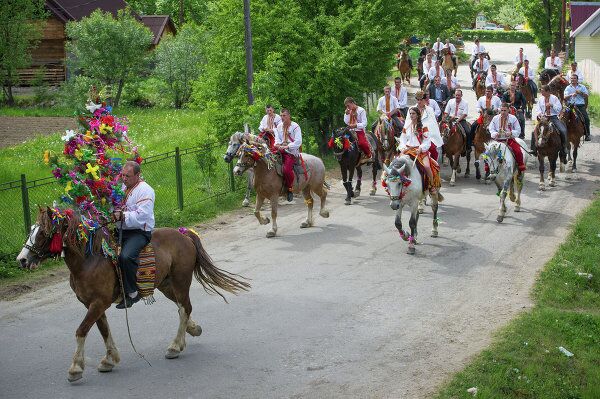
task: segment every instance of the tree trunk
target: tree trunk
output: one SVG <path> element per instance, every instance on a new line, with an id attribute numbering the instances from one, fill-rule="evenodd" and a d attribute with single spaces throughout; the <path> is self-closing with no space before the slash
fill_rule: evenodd
<path id="1" fill-rule="evenodd" d="M 116 96 L 113 103 L 113 107 L 117 107 L 119 103 L 122 92 L 122 91 L 124 84 L 124 78 L 120 78 L 118 82 L 118 87 Z"/>

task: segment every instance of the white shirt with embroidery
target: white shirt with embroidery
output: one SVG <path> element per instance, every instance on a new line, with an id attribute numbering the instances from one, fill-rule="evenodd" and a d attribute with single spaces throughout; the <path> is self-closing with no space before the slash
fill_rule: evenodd
<path id="1" fill-rule="evenodd" d="M 292 121 L 289 126 L 287 130 L 288 135 L 287 140 L 288 149 L 285 151 L 298 157 L 299 153 L 299 149 L 302 143 L 302 135 L 300 127 L 297 123 Z M 282 121 L 277 127 L 275 131 L 275 144 L 284 144 L 285 137 L 284 132 L 284 124 Z"/>
<path id="2" fill-rule="evenodd" d="M 394 96 L 390 94 L 389 109 L 386 108 L 386 100 L 385 95 L 379 99 L 378 105 L 376 110 L 378 111 L 376 112 L 390 112 L 398 108 L 398 100 Z"/>
<path id="3" fill-rule="evenodd" d="M 538 99 L 537 104 L 538 110 L 541 115 L 552 116 L 558 116 L 562 110 L 562 105 L 560 101 L 556 95 L 550 94 L 548 100 L 550 107 L 550 112 L 548 115 L 546 112 L 546 99 L 543 95 Z"/>
<path id="4" fill-rule="evenodd" d="M 527 72 L 527 76 L 525 76 L 525 68 L 524 66 L 519 69 L 519 74 L 523 76 L 528 78 L 530 80 L 534 80 L 535 78 L 535 72 L 533 68 L 529 67 L 528 68 Z"/>
<path id="5" fill-rule="evenodd" d="M 494 116 L 488 127 L 492 139 L 499 140 L 504 140 L 510 138 L 517 138 L 520 134 L 521 130 L 518 120 L 515 116 L 511 114 L 507 114 L 506 119 L 504 126 L 502 126 L 502 114 L 497 114 L 499 115 Z"/>
<path id="6" fill-rule="evenodd" d="M 365 129 L 367 125 L 367 118 L 365 109 L 361 107 L 357 106 L 356 110 L 357 116 L 356 126 L 355 130 L 365 130 Z M 350 114 L 346 113 L 344 115 L 344 121 L 348 126 L 350 123 Z"/>
<path id="7" fill-rule="evenodd" d="M 516 65 L 520 63 L 523 62 L 528 59 L 527 55 L 524 53 L 523 52 L 522 59 L 521 61 L 521 56 L 518 54 L 516 55 L 514 64 Z"/>
<path id="8" fill-rule="evenodd" d="M 446 106 L 445 111 L 450 117 L 454 117 L 459 118 L 464 115 L 467 116 L 468 114 L 468 103 L 462 98 L 457 108 L 456 102 L 456 98 L 451 98 L 448 102 Z"/>
<path id="9" fill-rule="evenodd" d="M 269 115 L 265 114 L 262 119 L 259 126 L 259 130 L 260 132 L 264 132 L 268 127 L 269 121 Z M 282 121 L 280 115 L 276 114 L 274 114 L 273 119 L 273 124 L 272 128 L 274 132 L 276 128 Z"/>
<path id="10" fill-rule="evenodd" d="M 574 73 L 571 68 L 567 73 L 567 79 L 570 83 L 571 76 L 574 74 L 578 76 L 578 83 L 583 83 L 584 77 L 584 76 L 580 69 L 578 67 L 577 69 Z"/>
<path id="11" fill-rule="evenodd" d="M 398 148 L 401 152 L 410 147 L 419 147 L 421 150 L 421 152 L 426 152 L 429 150 L 431 143 L 426 127 L 423 127 L 423 134 L 420 142 L 417 136 L 416 128 L 413 129 L 412 125 L 410 123 L 408 127 L 404 127 L 401 135 L 400 136 Z"/>
<path id="12" fill-rule="evenodd" d="M 549 56 L 549 57 L 546 58 L 545 63 L 545 68 L 548 69 L 556 69 L 561 70 L 562 68 L 562 63 L 561 59 L 557 56 L 553 58 Z"/>
<path id="13" fill-rule="evenodd" d="M 438 75 L 439 75 L 441 79 L 444 79 L 445 77 L 445 73 L 442 67 L 440 66 L 436 71 L 436 67 L 435 65 L 429 69 L 428 72 L 428 77 L 430 81 L 433 81 L 437 74 Z"/>
<path id="14" fill-rule="evenodd" d="M 397 98 L 398 108 L 402 109 L 407 107 L 407 89 L 403 86 L 402 85 L 399 89 L 394 86 L 391 90 L 391 95 Z"/>
<path id="15" fill-rule="evenodd" d="M 494 111 L 498 111 L 500 108 L 502 103 L 501 99 L 497 96 L 493 95 L 490 100 L 490 106 Z M 487 97 L 484 95 L 479 98 L 477 104 L 477 109 L 479 112 L 483 112 L 486 108 L 486 101 Z"/>
<path id="16" fill-rule="evenodd" d="M 497 88 L 498 87 L 505 87 L 507 83 L 504 74 L 500 73 L 501 72 L 496 72 L 496 82 L 494 82 L 494 77 L 492 72 L 490 71 L 486 77 L 485 85 L 487 86 L 491 85 Z"/>
<path id="17" fill-rule="evenodd" d="M 476 56 L 480 53 L 482 53 L 486 52 L 485 48 L 483 45 L 479 44 L 479 46 L 475 44 L 474 43 L 471 53 L 472 56 Z"/>
<path id="18" fill-rule="evenodd" d="M 155 224 L 154 212 L 155 192 L 145 181 L 140 181 L 131 191 L 126 197 L 126 202 L 123 211 L 124 220 L 121 224 L 124 230 L 140 229 L 146 231 L 153 231 Z M 122 190 L 126 193 L 126 186 L 122 184 Z"/>

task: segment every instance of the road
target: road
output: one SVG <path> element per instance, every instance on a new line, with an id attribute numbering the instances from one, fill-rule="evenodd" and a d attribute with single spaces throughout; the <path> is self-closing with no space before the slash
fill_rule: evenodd
<path id="1" fill-rule="evenodd" d="M 219 266 L 252 279 L 252 291 L 229 299 L 229 304 L 205 293 L 197 283 L 192 286 L 193 316 L 205 330 L 200 338 L 187 337 L 187 348 L 178 360 L 165 360 L 163 354 L 178 328 L 176 307 L 159 294 L 157 303 L 148 308 L 139 302 L 130 313 L 132 333 L 136 346 L 152 364 L 152 368 L 136 356 L 129 346 L 123 312 L 111 308 L 107 314 L 122 360 L 111 374 L 101 374 L 94 369 L 105 351 L 98 331 L 93 329 L 86 343 L 86 368 L 83 380 L 71 386 L 65 378 L 75 347 L 74 331 L 85 313 L 65 281 L 0 304 L 0 388 L 3 398 L 94 398 L 119 397 L 228 398 L 426 398 L 491 341 L 492 333 L 532 305 L 528 295 L 537 273 L 564 238 L 571 220 L 585 206 L 599 186 L 599 136 L 596 128 L 594 140 L 581 148 L 578 175 L 559 174 L 556 187 L 537 192 L 537 165 L 531 162 L 523 191 L 523 212 L 514 214 L 511 204 L 504 224 L 495 222 L 498 203 L 495 187 L 459 177 L 455 187 L 442 186 L 446 199 L 440 208 L 440 238 L 430 238 L 431 212 L 426 211 L 419 223 L 422 242 L 415 256 L 406 255 L 406 244 L 400 240 L 394 226 L 394 213 L 381 189 L 375 197 L 361 196 L 350 206 L 343 206 L 343 186 L 335 180 L 329 197 L 330 219 L 317 217 L 314 229 L 298 228 L 305 215 L 303 203 L 281 206 L 278 237 L 266 240 L 267 226 L 259 226 L 249 209 L 242 209 L 199 228 L 204 245 Z M 517 45 L 489 44 L 492 57 L 511 60 Z M 465 66 L 458 68 L 462 85 L 469 87 Z M 534 46 L 525 46 L 531 59 Z M 471 93 L 466 99 L 474 104 Z"/>

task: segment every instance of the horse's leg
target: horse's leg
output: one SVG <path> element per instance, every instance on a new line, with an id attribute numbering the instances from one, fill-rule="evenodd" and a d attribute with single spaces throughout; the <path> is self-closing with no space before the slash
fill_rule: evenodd
<path id="1" fill-rule="evenodd" d="M 477 156 L 474 162 L 475 170 L 475 176 L 478 181 L 481 179 L 481 175 L 479 166 L 479 160 Z"/>
<path id="2" fill-rule="evenodd" d="M 260 211 L 262 206 L 265 199 L 266 198 L 257 193 L 254 214 L 257 219 L 259 222 L 259 224 L 264 225 L 269 223 L 270 221 L 268 217 L 263 218 Z"/>
<path id="3" fill-rule="evenodd" d="M 106 353 L 97 368 L 101 372 L 111 372 L 114 366 L 120 362 L 120 356 L 112 337 L 108 323 L 105 313 L 104 312 L 96 322 L 98 328 L 103 338 L 105 345 L 106 349 Z"/>
<path id="4" fill-rule="evenodd" d="M 419 215 L 417 207 L 414 204 L 411 208 L 411 216 L 409 221 L 409 225 L 411 230 L 411 233 L 408 239 L 408 249 L 407 254 L 414 255 L 416 251 L 415 248 L 417 232 L 417 223 Z"/>
<path id="5" fill-rule="evenodd" d="M 103 315 L 105 310 L 110 306 L 110 303 L 104 304 L 101 300 L 97 300 L 89 305 L 87 313 L 84 319 L 78 328 L 76 332 L 77 349 L 73 357 L 72 363 L 68 371 L 68 381 L 73 382 L 81 379 L 85 365 L 84 354 L 84 348 L 86 337 L 92 325 Z"/>
<path id="6" fill-rule="evenodd" d="M 313 226 L 313 207 L 314 203 L 313 198 L 311 192 L 310 184 L 307 183 L 306 187 L 302 191 L 305 201 L 307 208 L 307 217 L 306 221 L 302 222 L 300 226 L 302 228 L 307 228 Z"/>
<path id="7" fill-rule="evenodd" d="M 319 212 L 320 216 L 324 218 L 328 218 L 329 216 L 329 211 L 325 208 L 328 191 L 324 184 L 321 184 L 320 186 L 314 189 L 313 190 L 318 197 L 319 195 L 320 201 L 320 208 Z"/>
<path id="8" fill-rule="evenodd" d="M 456 175 L 457 171 L 458 160 L 457 160 L 455 155 L 451 155 L 453 156 L 448 156 L 449 161 L 452 172 L 450 180 L 450 186 L 455 186 Z M 457 155 L 460 156 L 460 154 Z"/>
<path id="9" fill-rule="evenodd" d="M 189 314 L 186 330 L 186 332 L 192 336 L 199 336 L 202 334 L 202 330 L 201 326 L 196 323 Z M 177 300 L 173 291 L 172 285 L 169 283 L 167 284 L 162 284 L 157 287 L 165 296 L 176 304 L 177 304 Z"/>
<path id="10" fill-rule="evenodd" d="M 573 161 L 572 172 L 576 172 L 577 171 L 577 167 L 576 163 L 578 152 L 578 145 L 574 145 L 573 152 Z"/>
<path id="11" fill-rule="evenodd" d="M 549 181 L 550 179 L 549 185 L 550 187 L 554 187 L 556 186 L 555 177 L 556 164 L 557 158 L 555 157 L 549 157 L 549 164 L 550 168 L 549 173 Z"/>
<path id="12" fill-rule="evenodd" d="M 354 197 L 359 197 L 361 192 L 362 176 L 362 168 L 361 166 L 357 166 L 356 168 L 357 178 L 357 182 L 353 193 L 354 195 Z"/>
<path id="13" fill-rule="evenodd" d="M 354 173 L 349 171 L 350 167 L 348 164 L 349 163 L 348 159 L 342 159 L 343 164 L 341 163 L 340 162 L 342 178 L 344 187 L 346 191 L 346 195 L 345 202 L 346 206 L 351 204 L 352 193 L 352 189 L 351 184 L 353 183 L 349 183 L 348 178 L 348 174 L 350 174 Z"/>
<path id="14" fill-rule="evenodd" d="M 241 206 L 248 207 L 250 203 L 250 197 L 252 190 L 253 185 L 254 173 L 252 169 L 248 169 L 250 170 L 247 170 L 247 187 L 245 197 Z"/>
<path id="15" fill-rule="evenodd" d="M 521 208 L 521 192 L 523 185 L 524 173 L 526 172 L 522 171 L 524 172 L 519 172 L 514 179 L 514 185 L 516 185 L 516 193 L 515 208 L 515 212 L 520 212 Z"/>
<path id="16" fill-rule="evenodd" d="M 401 239 L 408 242 L 409 236 L 408 232 L 404 231 L 403 228 L 401 219 L 402 211 L 402 206 L 400 206 L 396 213 L 395 221 L 395 225 L 399 233 Z"/>
<path id="17" fill-rule="evenodd" d="M 189 286 L 187 294 L 183 300 L 183 304 L 180 303 L 178 298 L 177 302 L 179 317 L 179 324 L 176 336 L 172 342 L 167 349 L 165 356 L 167 359 L 171 359 L 179 357 L 180 353 L 184 350 L 186 345 L 185 340 L 185 334 L 187 329 L 189 318 L 190 313 L 191 315 L 191 304 L 189 298 Z"/>
<path id="18" fill-rule="evenodd" d="M 372 196 L 376 194 L 377 186 L 377 171 L 380 166 L 379 167 L 379 162 L 376 158 L 375 162 L 373 162 L 372 167 L 372 184 L 370 192 L 371 197 Z"/>
<path id="19" fill-rule="evenodd" d="M 267 238 L 271 238 L 275 236 L 277 231 L 277 224 L 276 220 L 277 216 L 278 198 L 279 198 L 278 193 L 273 194 L 270 199 L 271 206 L 271 210 L 272 228 L 268 231 L 266 236 Z"/>
<path id="20" fill-rule="evenodd" d="M 431 206 L 433 214 L 433 224 L 431 237 L 438 237 L 438 221 L 437 217 L 438 207 L 438 198 L 437 194 L 431 197 L 432 201 Z"/>
<path id="21" fill-rule="evenodd" d="M 507 208 L 505 202 L 508 191 L 509 191 L 510 181 L 512 179 L 512 175 L 510 178 L 506 177 L 504 183 L 503 181 L 502 187 L 500 193 L 500 205 L 499 214 L 497 218 L 497 222 L 501 223 L 503 220 L 505 216 Z"/>
<path id="22" fill-rule="evenodd" d="M 470 176 L 470 166 L 471 154 L 471 150 L 469 149 L 467 149 L 466 154 L 466 159 L 467 161 L 465 174 L 464 176 L 465 178 Z"/>
<path id="23" fill-rule="evenodd" d="M 538 155 L 538 159 L 540 176 L 539 186 L 539 190 L 543 191 L 545 190 L 544 173 L 544 157 L 540 155 Z"/>

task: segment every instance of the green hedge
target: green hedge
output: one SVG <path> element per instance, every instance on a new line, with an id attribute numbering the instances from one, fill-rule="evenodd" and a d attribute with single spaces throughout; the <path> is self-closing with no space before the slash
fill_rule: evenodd
<path id="1" fill-rule="evenodd" d="M 476 36 L 483 42 L 495 42 L 518 43 L 534 43 L 534 36 L 529 31 L 523 31 L 479 30 L 463 30 L 462 33 L 463 40 L 468 40 L 472 41 Z"/>

